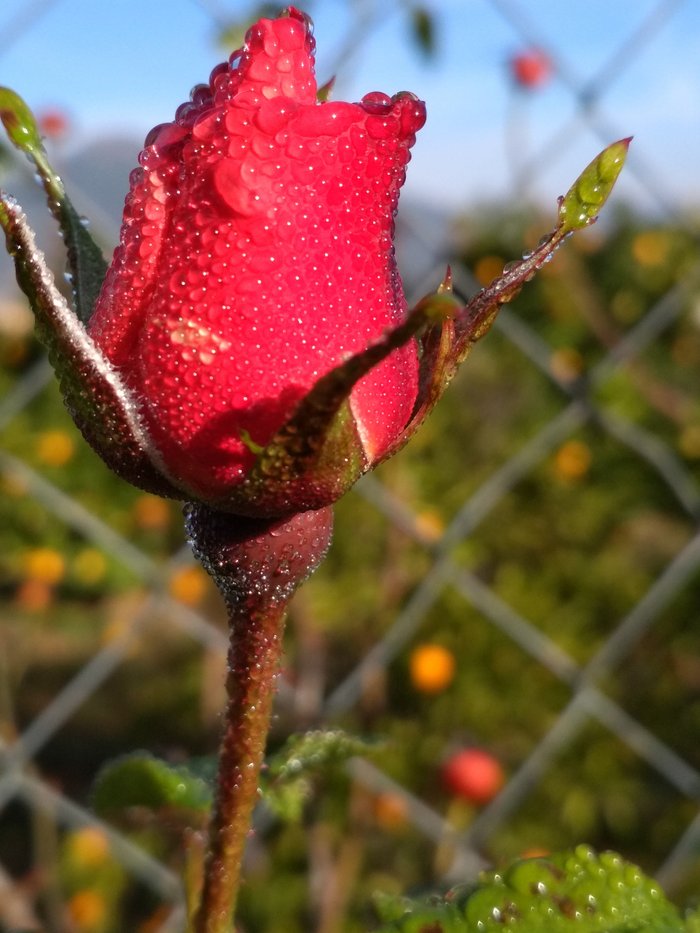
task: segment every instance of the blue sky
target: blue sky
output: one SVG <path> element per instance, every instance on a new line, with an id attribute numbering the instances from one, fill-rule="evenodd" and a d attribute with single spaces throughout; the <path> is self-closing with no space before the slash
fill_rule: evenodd
<path id="1" fill-rule="evenodd" d="M 658 190 L 674 210 L 700 204 L 700 3 L 689 0 L 423 0 L 435 13 L 438 30 L 438 55 L 427 62 L 410 42 L 404 5 L 398 0 L 318 0 L 308 5 L 316 24 L 319 79 L 337 70 L 336 98 L 357 99 L 369 90 L 412 90 L 427 101 L 429 118 L 420 135 L 409 174 L 407 196 L 455 209 L 508 196 L 513 190 L 514 167 L 536 156 L 556 137 L 558 144 L 542 157 L 529 193 L 552 202 L 605 142 L 634 133 L 633 171 L 626 173 L 620 193 L 646 209 L 658 205 L 647 189 Z M 206 79 L 212 66 L 226 55 L 217 42 L 216 21 L 245 21 L 255 4 L 225 0 L 119 0 L 107 4 L 90 0 L 3 0 L 0 11 L 0 83 L 15 87 L 35 109 L 58 106 L 71 114 L 74 137 L 70 145 L 119 133 L 141 139 L 149 127 L 170 118 L 193 84 Z M 504 66 L 510 54 L 527 47 L 530 38 L 553 52 L 559 73 L 542 90 L 516 94 Z M 610 61 L 621 66 L 601 99 L 597 133 L 580 120 L 570 85 L 589 81 Z M 659 17 L 651 38 L 633 52 L 617 52 L 647 18 L 660 9 L 669 15 Z M 354 10 L 371 12 L 376 6 L 379 20 L 355 35 Z M 351 35 L 353 53 L 338 66 L 338 55 Z"/>

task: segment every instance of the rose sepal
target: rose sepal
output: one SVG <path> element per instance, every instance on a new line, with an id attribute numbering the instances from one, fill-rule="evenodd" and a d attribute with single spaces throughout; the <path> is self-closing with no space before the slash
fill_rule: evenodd
<path id="1" fill-rule="evenodd" d="M 386 331 L 382 337 L 320 377 L 298 404 L 293 414 L 257 456 L 255 463 L 242 483 L 232 488 L 231 494 L 210 504 L 223 510 L 253 515 L 281 515 L 287 512 L 321 508 L 336 501 L 377 461 L 367 458 L 356 420 L 352 412 L 351 393 L 356 383 L 393 352 L 413 339 L 422 331 L 431 332 L 446 325 L 459 306 L 451 294 L 441 290 L 421 300 L 401 324 Z"/>
<path id="2" fill-rule="evenodd" d="M 407 425 L 378 462 L 385 460 L 397 453 L 411 438 L 438 401 L 475 344 L 488 333 L 501 306 L 513 300 L 542 267 L 551 260 L 555 252 L 572 233 L 595 223 L 600 210 L 607 200 L 625 163 L 632 137 L 627 137 L 611 144 L 599 153 L 580 174 L 564 196 L 558 199 L 557 225 L 553 231 L 541 239 L 536 248 L 521 259 L 506 264 L 501 274 L 477 293 L 450 318 L 445 320 L 441 326 L 428 329 L 420 340 L 422 351 L 419 391 L 412 415 Z M 438 293 L 452 294 L 452 277 L 449 269 Z"/>
<path id="3" fill-rule="evenodd" d="M 17 280 L 35 315 L 37 335 L 47 349 L 50 361 L 57 375 L 65 403 L 81 433 L 112 470 L 136 486 L 167 497 L 182 498 L 184 494 L 171 479 L 139 416 L 138 405 L 118 374 L 95 345 L 83 326 L 89 319 L 107 269 L 107 262 L 68 197 L 62 181 L 49 162 L 35 118 L 25 101 L 10 88 L 0 87 L 0 118 L 11 143 L 28 157 L 45 192 L 49 209 L 57 222 L 66 247 L 68 275 L 72 285 L 73 309 L 59 290 L 22 209 L 15 199 L 0 190 L 0 224 L 5 234 L 8 252 L 14 261 Z"/>
<path id="4" fill-rule="evenodd" d="M 77 426 L 88 442 L 114 472 L 140 488 L 167 497 L 182 498 L 187 496 L 171 478 L 140 417 L 138 404 L 116 371 L 95 345 L 77 315 L 59 291 L 20 205 L 0 190 L 0 225 L 5 233 L 8 251 L 14 260 L 18 284 L 27 297 L 34 312 L 38 337 L 47 348 L 49 359 L 57 375 L 65 404 Z"/>

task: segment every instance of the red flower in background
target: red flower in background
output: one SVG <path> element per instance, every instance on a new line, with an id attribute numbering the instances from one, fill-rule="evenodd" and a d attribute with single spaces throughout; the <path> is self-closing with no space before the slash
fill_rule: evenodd
<path id="1" fill-rule="evenodd" d="M 514 82 L 520 87 L 526 89 L 536 89 L 546 84 L 552 75 L 552 64 L 550 58 L 542 51 L 534 48 L 513 55 L 509 61 L 509 69 Z"/>
<path id="2" fill-rule="evenodd" d="M 484 805 L 496 796 L 505 783 L 505 775 L 501 764 L 493 755 L 479 748 L 465 748 L 456 752 L 443 764 L 442 777 L 445 787 L 454 795 L 477 805 Z"/>
<path id="3" fill-rule="evenodd" d="M 291 7 L 286 17 L 260 20 L 247 34 L 245 47 L 213 71 L 208 84 L 195 87 L 191 101 L 178 108 L 175 121 L 155 128 L 148 136 L 126 203 L 121 238 L 87 330 L 138 401 L 141 418 L 169 474 L 197 497 L 220 497 L 246 477 L 258 450 L 266 445 L 319 378 L 405 319 L 406 304 L 395 262 L 392 240 L 394 214 L 415 134 L 425 121 L 425 105 L 410 94 L 368 94 L 360 103 L 318 102 L 314 69 L 314 42 L 307 17 Z M 418 358 L 413 340 L 374 367 L 351 391 L 350 407 L 365 458 L 370 464 L 384 454 L 408 422 L 417 394 Z"/>
<path id="4" fill-rule="evenodd" d="M 51 139 L 60 139 L 66 136 L 70 127 L 70 121 L 65 112 L 57 108 L 48 108 L 39 112 L 37 116 L 37 122 L 42 135 Z"/>

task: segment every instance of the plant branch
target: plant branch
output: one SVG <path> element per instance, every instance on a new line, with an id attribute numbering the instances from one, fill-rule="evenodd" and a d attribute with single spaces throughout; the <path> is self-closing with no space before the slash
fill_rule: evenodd
<path id="1" fill-rule="evenodd" d="M 282 647 L 283 629 L 288 604 L 296 588 L 310 575 L 325 555 L 331 539 L 332 513 L 330 509 L 301 513 L 282 521 L 261 521 L 229 515 L 201 505 L 187 506 L 187 529 L 196 554 L 215 581 L 225 599 L 229 613 L 230 635 L 229 664 L 226 684 L 228 697 L 200 903 L 191 928 L 194 933 L 231 933 L 245 845 L 258 792 L 259 773 L 263 761 Z"/>

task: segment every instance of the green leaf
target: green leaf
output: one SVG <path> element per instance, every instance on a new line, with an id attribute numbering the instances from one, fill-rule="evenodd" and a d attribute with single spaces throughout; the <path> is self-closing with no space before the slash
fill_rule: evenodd
<path id="1" fill-rule="evenodd" d="M 100 249 L 86 229 L 85 222 L 77 213 L 66 193 L 62 182 L 49 163 L 37 124 L 30 109 L 23 99 L 9 88 L 0 86 L 0 118 L 13 145 L 25 154 L 35 166 L 45 191 L 49 207 L 61 230 L 67 250 L 68 268 L 71 278 L 77 315 L 84 324 L 89 320 L 107 270 L 107 264 Z"/>
<path id="2" fill-rule="evenodd" d="M 98 815 L 105 817 L 123 814 L 126 810 L 136 807 L 158 812 L 163 811 L 208 812 L 211 805 L 211 792 L 208 784 L 185 767 L 173 766 L 146 753 L 135 753 L 107 765 L 97 777 L 93 790 L 93 806 Z"/>
<path id="3" fill-rule="evenodd" d="M 436 50 L 436 42 L 435 19 L 433 14 L 425 7 L 421 5 L 412 5 L 410 12 L 411 18 L 411 26 L 412 36 L 421 52 L 428 58 L 432 58 L 435 54 Z"/>
<path id="4" fill-rule="evenodd" d="M 565 233 L 583 228 L 593 223 L 610 194 L 625 162 L 632 137 L 628 137 L 612 144 L 605 149 L 586 167 L 560 202 L 559 211 L 559 223 L 561 231 Z"/>
<path id="5" fill-rule="evenodd" d="M 270 758 L 263 780 L 262 794 L 266 804 L 279 818 L 289 822 L 297 822 L 301 817 L 304 805 L 311 795 L 313 788 L 313 779 L 321 775 L 325 777 L 356 755 L 365 755 L 376 749 L 376 743 L 350 735 L 340 730 L 327 731 L 315 731 L 291 736 L 280 751 Z"/>
<path id="6" fill-rule="evenodd" d="M 318 88 L 316 97 L 318 102 L 323 103 L 328 101 L 331 97 L 336 79 L 334 75 L 331 78 Z"/>
<path id="7" fill-rule="evenodd" d="M 382 932 L 423 933 L 499 933 L 506 927 L 516 933 L 565 933 L 570 930 L 580 933 L 639 933 L 652 930 L 656 933 L 691 933 L 695 919 L 691 917 L 685 923 L 676 907 L 666 899 L 657 884 L 645 876 L 639 868 L 612 852 L 597 853 L 582 844 L 574 850 L 540 858 L 518 860 L 505 870 L 482 874 L 478 882 L 463 891 L 456 889 L 437 902 L 427 903 L 396 901 L 393 906 L 384 899 L 380 909 L 383 917 L 396 916 L 396 907 L 403 907 L 404 915 L 382 928 Z"/>
<path id="8" fill-rule="evenodd" d="M 68 269 L 70 273 L 76 312 L 80 320 L 86 324 L 90 319 L 107 271 L 107 263 L 101 250 L 85 227 L 85 220 L 78 215 L 66 194 L 59 202 L 56 217 L 59 222 L 67 250 Z"/>

